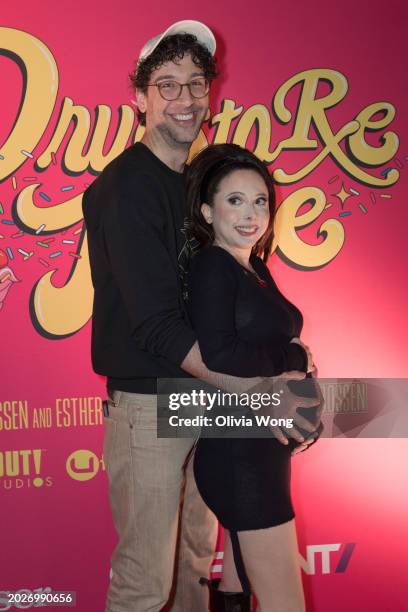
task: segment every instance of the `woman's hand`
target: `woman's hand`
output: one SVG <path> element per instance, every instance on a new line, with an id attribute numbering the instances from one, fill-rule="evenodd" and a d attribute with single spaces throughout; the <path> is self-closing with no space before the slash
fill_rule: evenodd
<path id="1" fill-rule="evenodd" d="M 310 348 L 301 341 L 299 337 L 295 337 L 291 339 L 290 343 L 296 343 L 300 345 L 305 351 L 306 352 L 308 361 L 307 366 L 307 372 L 313 373 L 317 372 L 313 362 L 313 359 Z"/>

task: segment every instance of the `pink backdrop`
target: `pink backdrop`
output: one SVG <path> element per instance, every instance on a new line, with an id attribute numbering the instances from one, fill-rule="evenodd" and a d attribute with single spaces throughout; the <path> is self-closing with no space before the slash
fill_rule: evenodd
<path id="1" fill-rule="evenodd" d="M 107 499 L 107 480 L 103 469 L 100 403 L 104 396 L 104 379 L 93 374 L 90 362 L 90 282 L 80 210 L 80 194 L 104 165 L 118 127 L 120 105 L 123 132 L 118 134 L 116 154 L 135 139 L 136 120 L 127 76 L 143 43 L 174 21 L 189 18 L 202 20 L 216 32 L 222 77 L 214 88 L 212 103 L 213 124 L 203 128 L 208 142 L 231 140 L 248 146 L 272 164 L 282 205 L 277 248 L 269 264 L 284 291 L 305 313 L 304 341 L 311 346 L 321 377 L 408 377 L 406 354 L 408 331 L 405 321 L 407 216 L 404 189 L 407 183 L 405 31 L 407 8 L 403 0 L 334 3 L 316 0 L 312 3 L 258 1 L 251 12 L 243 0 L 218 3 L 150 2 L 148 7 L 126 0 L 114 5 L 105 1 L 20 3 L 3 5 L 0 35 L 0 76 L 2 87 L 0 114 L 0 281 L 1 371 L 0 404 L 0 481 L 2 524 L 2 563 L 0 574 L 0 610 L 7 610 L 4 591 L 26 589 L 76 590 L 78 612 L 102 611 L 109 575 L 109 559 L 115 540 Z M 293 489 L 308 611 L 404 610 L 407 529 L 406 516 L 407 491 L 400 485 L 408 454 L 406 439 L 325 440 L 293 461 Z M 312 215 L 308 227 L 293 229 L 295 212 Z M 60 127 L 72 101 L 78 119 Z M 219 552 L 213 569 L 219 572 L 223 554 Z M 239 108 L 229 124 L 228 108 Z M 104 146 L 103 120 L 109 128 Z"/>

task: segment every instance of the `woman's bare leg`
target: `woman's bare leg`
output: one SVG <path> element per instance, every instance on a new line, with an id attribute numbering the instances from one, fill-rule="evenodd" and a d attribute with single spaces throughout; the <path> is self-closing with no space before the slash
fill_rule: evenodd
<path id="1" fill-rule="evenodd" d="M 294 519 L 283 524 L 265 529 L 238 532 L 239 543 L 247 574 L 258 601 L 258 612 L 305 612 L 305 605 L 298 553 L 298 546 Z"/>

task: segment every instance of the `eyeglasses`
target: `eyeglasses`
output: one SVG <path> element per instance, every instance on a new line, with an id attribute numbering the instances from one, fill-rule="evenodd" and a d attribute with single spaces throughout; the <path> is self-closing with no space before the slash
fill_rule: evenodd
<path id="1" fill-rule="evenodd" d="M 168 101 L 175 100 L 180 97 L 183 87 L 187 87 L 191 96 L 198 99 L 207 96 L 209 89 L 209 83 L 205 77 L 198 77 L 187 83 L 182 84 L 172 80 L 164 80 L 157 83 L 150 84 L 147 86 L 156 86 L 162 98 Z"/>

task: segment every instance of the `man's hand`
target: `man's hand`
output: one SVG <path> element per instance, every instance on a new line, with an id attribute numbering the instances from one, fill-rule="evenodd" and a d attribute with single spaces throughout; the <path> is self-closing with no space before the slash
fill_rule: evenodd
<path id="1" fill-rule="evenodd" d="M 291 451 L 291 455 L 294 456 L 294 455 L 304 451 L 314 442 L 315 438 L 313 437 L 309 438 L 307 438 L 301 445 L 295 448 Z"/>
<path id="2" fill-rule="evenodd" d="M 281 399 L 280 405 L 264 407 L 261 409 L 261 413 L 273 418 L 293 419 L 293 427 L 270 426 L 270 429 L 274 436 L 284 445 L 288 444 L 288 438 L 292 438 L 301 443 L 305 442 L 305 438 L 296 428 L 300 428 L 311 434 L 315 432 L 320 422 L 320 416 L 322 411 L 323 399 L 318 385 L 315 385 L 316 393 L 316 397 L 305 397 L 297 395 L 291 391 L 288 385 L 289 381 L 303 380 L 307 377 L 304 372 L 296 371 L 292 371 L 284 373 L 277 377 L 265 379 L 263 385 L 257 385 L 248 391 L 251 393 L 259 392 L 261 387 L 262 392 L 279 392 Z M 297 408 L 314 408 L 316 412 L 317 422 L 313 423 L 297 412 Z M 268 385 L 268 389 L 264 388 Z"/>

